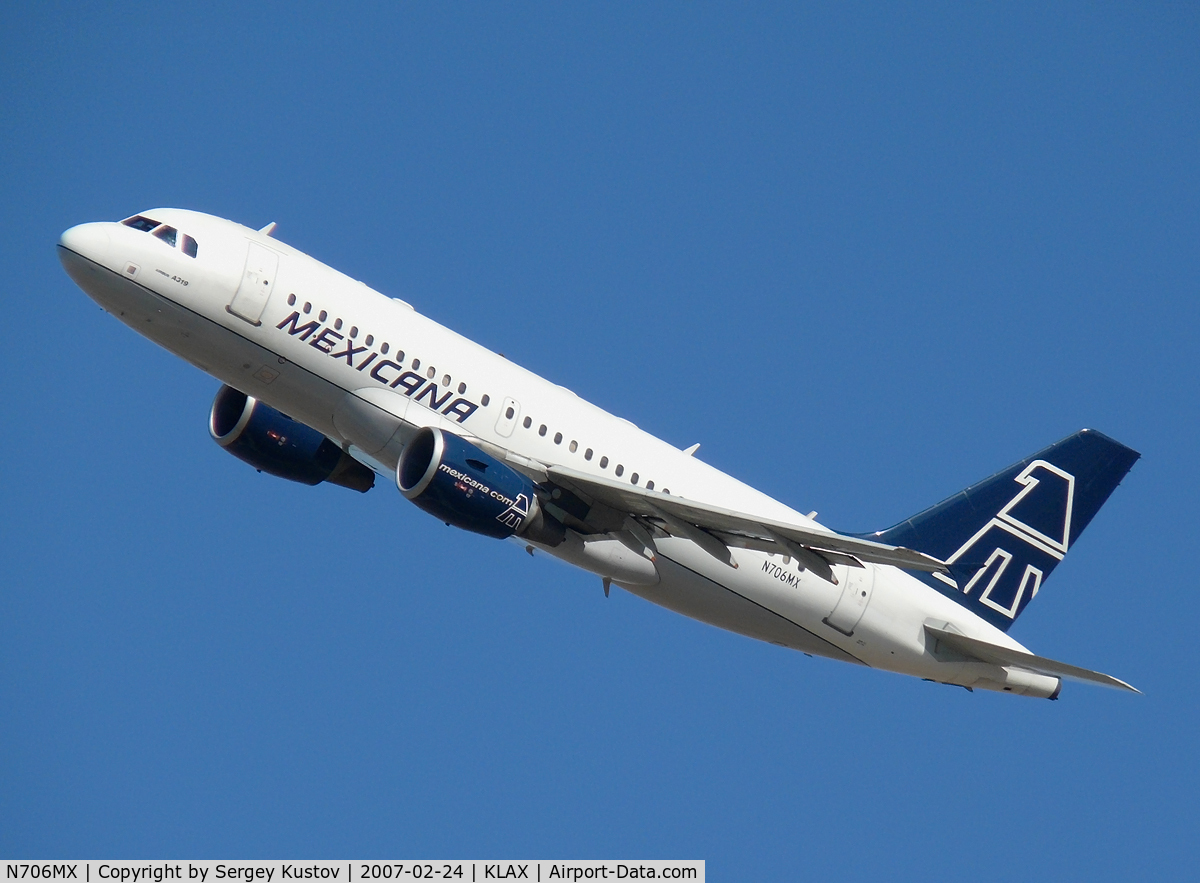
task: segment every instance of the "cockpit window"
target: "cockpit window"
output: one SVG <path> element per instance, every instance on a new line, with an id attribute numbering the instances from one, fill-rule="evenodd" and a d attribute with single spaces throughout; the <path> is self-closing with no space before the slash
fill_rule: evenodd
<path id="1" fill-rule="evenodd" d="M 159 222 L 145 216 L 138 215 L 120 222 L 124 225 L 145 232 L 153 231 L 153 235 L 173 248 L 177 246 L 179 231 L 173 227 Z M 182 249 L 189 257 L 196 258 L 198 253 L 198 245 L 196 240 L 186 234 L 182 234 Z"/>
<path id="2" fill-rule="evenodd" d="M 161 223 L 140 215 L 122 221 L 122 224 L 144 232 L 148 232 L 158 227 Z"/>

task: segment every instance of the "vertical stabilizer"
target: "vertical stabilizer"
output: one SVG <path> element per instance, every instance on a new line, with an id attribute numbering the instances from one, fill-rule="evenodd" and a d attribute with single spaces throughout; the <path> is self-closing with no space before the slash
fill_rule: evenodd
<path id="1" fill-rule="evenodd" d="M 1003 630 L 1008 630 L 1141 454 L 1094 430 L 1085 429 L 1062 440 L 889 529 L 864 536 L 886 543 L 911 548 L 946 561 L 951 574 L 914 574 Z"/>

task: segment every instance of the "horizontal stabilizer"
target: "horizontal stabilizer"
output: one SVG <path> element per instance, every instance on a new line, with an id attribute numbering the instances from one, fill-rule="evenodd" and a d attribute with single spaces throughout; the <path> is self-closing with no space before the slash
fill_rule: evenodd
<path id="1" fill-rule="evenodd" d="M 949 647 L 969 657 L 985 663 L 1004 666 L 1012 666 L 1040 674 L 1086 682 L 1139 693 L 1141 692 L 1127 683 L 1108 675 L 965 636 L 926 624 L 925 629 L 927 634 Z"/>

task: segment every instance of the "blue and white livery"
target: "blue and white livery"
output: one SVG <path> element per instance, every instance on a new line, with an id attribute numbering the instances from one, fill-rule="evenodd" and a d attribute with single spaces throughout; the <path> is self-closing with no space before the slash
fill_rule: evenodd
<path id="1" fill-rule="evenodd" d="M 696 446 L 681 451 L 433 321 L 273 238 L 274 224 L 258 231 L 198 212 L 163 207 L 114 223 L 86 223 L 62 233 L 58 252 L 67 273 L 91 298 L 130 327 L 223 382 L 210 411 L 210 434 L 227 451 L 265 472 L 310 485 L 326 481 L 364 492 L 383 474 L 415 505 L 449 524 L 542 551 L 601 576 L 606 595 L 612 585 L 704 622 L 796 650 L 949 684 L 1056 699 L 1064 677 L 1133 691 L 1118 679 L 1035 655 L 1007 635 L 1011 626 L 1140 455 L 1096 431 L 1083 430 L 887 530 L 865 535 L 840 534 L 695 458 Z"/>

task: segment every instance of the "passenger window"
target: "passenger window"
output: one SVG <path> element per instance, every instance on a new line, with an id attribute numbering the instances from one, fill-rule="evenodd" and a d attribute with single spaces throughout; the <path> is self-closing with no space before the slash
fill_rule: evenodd
<path id="1" fill-rule="evenodd" d="M 481 400 L 481 405 L 486 408 L 489 405 L 490 399 L 489 395 L 485 394 Z M 465 389 L 462 391 L 465 392 Z"/>
<path id="2" fill-rule="evenodd" d="M 436 374 L 436 369 L 431 366 L 427 370 L 426 375 L 428 379 L 433 379 Z"/>
<path id="3" fill-rule="evenodd" d="M 287 300 L 289 306 L 294 306 L 296 302 L 296 297 L 294 293 L 290 293 Z"/>
<path id="4" fill-rule="evenodd" d="M 166 225 L 162 225 L 152 234 L 156 237 L 160 239 L 173 248 L 176 246 L 177 238 L 177 232 L 176 228 Z"/>
<path id="5" fill-rule="evenodd" d="M 149 232 L 159 226 L 159 222 L 140 215 L 128 219 L 122 222 L 123 225 L 145 232 Z"/>
<path id="6" fill-rule="evenodd" d="M 366 346 L 371 347 L 374 343 L 374 339 L 372 334 L 368 334 L 366 337 L 364 342 Z"/>
<path id="7" fill-rule="evenodd" d="M 615 473 L 618 477 L 622 475 L 624 471 L 624 465 L 618 464 L 615 470 Z"/>
<path id="8" fill-rule="evenodd" d="M 529 429 L 532 423 L 531 418 L 527 416 L 523 421 L 523 426 L 525 429 Z"/>
<path id="9" fill-rule="evenodd" d="M 457 389 L 459 395 L 465 394 L 466 390 L 466 384 L 460 382 Z"/>
<path id="10" fill-rule="evenodd" d="M 306 302 L 303 307 L 303 313 L 307 315 L 311 312 L 312 306 L 310 302 Z"/>
<path id="11" fill-rule="evenodd" d="M 593 450 L 589 448 L 585 450 L 584 459 L 589 462 L 593 456 Z"/>
<path id="12" fill-rule="evenodd" d="M 607 456 L 602 456 L 599 463 L 601 469 L 606 469 L 609 461 Z"/>
<path id="13" fill-rule="evenodd" d="M 547 426 L 543 423 L 539 428 L 538 434 L 542 437 L 546 435 L 547 430 Z"/>
<path id="14" fill-rule="evenodd" d="M 506 419 L 512 419 L 515 413 L 514 408 L 510 407 L 506 409 L 505 416 Z"/>
<path id="15" fill-rule="evenodd" d="M 639 477 L 638 473 L 633 473 L 631 477 L 631 484 L 637 485 L 639 481 Z"/>
<path id="16" fill-rule="evenodd" d="M 198 245 L 195 239 L 184 233 L 182 243 L 182 248 L 185 253 L 192 258 L 196 258 L 198 253 Z"/>
<path id="17" fill-rule="evenodd" d="M 415 371 L 420 368 L 420 360 L 415 358 L 412 362 L 412 370 Z"/>
<path id="18" fill-rule="evenodd" d="M 442 379 L 442 385 L 448 387 L 451 382 L 451 377 L 448 375 L 444 375 Z"/>
<path id="19" fill-rule="evenodd" d="M 349 332 L 349 337 L 352 339 L 356 338 L 358 334 L 358 330 L 357 326 L 352 326 Z"/>
<path id="20" fill-rule="evenodd" d="M 569 447 L 570 452 L 573 453 L 577 452 L 578 448 L 578 444 L 576 440 L 571 440 Z"/>
<path id="21" fill-rule="evenodd" d="M 326 310 L 321 310 L 318 317 L 320 322 L 323 323 L 327 320 L 328 314 Z"/>
<path id="22" fill-rule="evenodd" d="M 340 318 L 336 318 L 334 324 L 334 329 L 339 332 L 343 326 L 343 322 Z"/>
<path id="23" fill-rule="evenodd" d="M 557 432 L 554 437 L 554 443 L 557 445 L 561 444 L 563 437 L 561 432 Z"/>
<path id="24" fill-rule="evenodd" d="M 649 480 L 651 481 L 648 481 L 646 486 L 647 490 L 654 490 L 655 484 L 653 480 Z"/>
<path id="25" fill-rule="evenodd" d="M 390 347 L 388 342 L 383 342 L 380 349 L 382 355 L 387 355 Z"/>

